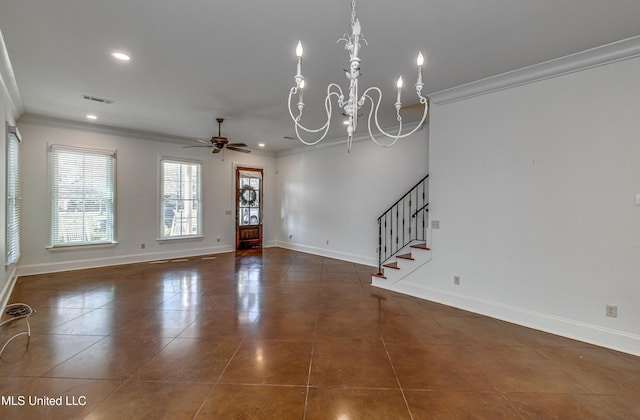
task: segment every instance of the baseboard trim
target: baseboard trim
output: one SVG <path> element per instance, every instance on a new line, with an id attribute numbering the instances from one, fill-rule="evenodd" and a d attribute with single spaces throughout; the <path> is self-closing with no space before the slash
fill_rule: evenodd
<path id="1" fill-rule="evenodd" d="M 9 301 L 12 292 L 18 277 L 17 270 L 15 266 L 13 266 L 9 274 L 7 281 L 4 286 L 0 294 L 0 308 L 5 308 Z"/>
<path id="2" fill-rule="evenodd" d="M 18 266 L 16 278 L 20 276 L 41 274 L 95 268 L 149 262 L 153 261 L 170 259 L 196 257 L 202 255 L 217 254 L 236 251 L 232 245 L 222 245 L 222 246 L 193 249 L 178 251 L 170 251 L 101 258 L 87 259 L 50 263 L 45 263 L 24 265 Z M 268 248 L 279 247 L 278 241 L 268 241 L 263 244 L 263 248 Z"/>
<path id="3" fill-rule="evenodd" d="M 385 289 L 431 301 L 515 324 L 599 346 L 634 355 L 640 357 L 640 336 L 625 332 L 579 321 L 515 307 L 491 301 L 484 300 L 445 291 L 400 281 L 391 287 L 381 284 L 375 286 Z"/>
<path id="4" fill-rule="evenodd" d="M 354 263 L 373 267 L 377 267 L 377 260 L 374 258 L 362 255 L 354 254 L 332 250 L 300 244 L 292 243 L 290 242 L 278 241 L 276 246 L 283 248 L 329 258 L 333 258 Z"/>
<path id="5" fill-rule="evenodd" d="M 233 247 L 228 245 L 211 247 L 177 251 L 169 251 L 152 253 L 138 254 L 101 258 L 77 260 L 61 262 L 25 265 L 18 266 L 18 276 L 42 274 L 85 269 L 138 263 L 169 259 L 195 257 L 201 255 L 216 254 L 235 251 Z"/>

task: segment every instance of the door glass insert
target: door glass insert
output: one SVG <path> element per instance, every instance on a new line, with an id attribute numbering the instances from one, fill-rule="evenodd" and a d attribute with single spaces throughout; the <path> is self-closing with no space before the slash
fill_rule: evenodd
<path id="1" fill-rule="evenodd" d="M 259 225 L 261 222 L 260 206 L 261 190 L 261 174 L 258 172 L 242 171 L 239 177 L 238 206 L 241 225 Z"/>

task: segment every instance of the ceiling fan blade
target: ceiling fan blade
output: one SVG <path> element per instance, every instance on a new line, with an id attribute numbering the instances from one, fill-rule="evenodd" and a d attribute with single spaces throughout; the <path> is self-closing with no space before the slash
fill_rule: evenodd
<path id="1" fill-rule="evenodd" d="M 228 143 L 227 146 L 236 147 L 248 147 L 248 145 L 244 143 Z"/>
<path id="2" fill-rule="evenodd" d="M 204 144 L 210 144 L 210 141 L 200 140 L 202 139 L 196 139 L 196 141 Z"/>
<path id="3" fill-rule="evenodd" d="M 216 154 L 221 152 L 222 149 L 220 148 L 213 148 L 212 153 Z"/>
<path id="4" fill-rule="evenodd" d="M 214 146 L 212 145 L 192 145 L 190 146 L 183 146 L 183 148 L 187 148 L 202 147 L 206 147 L 210 148 Z"/>
<path id="5" fill-rule="evenodd" d="M 232 146 L 227 145 L 226 147 L 227 149 L 239 152 L 246 153 L 250 153 L 251 151 L 246 149 L 242 149 Z"/>

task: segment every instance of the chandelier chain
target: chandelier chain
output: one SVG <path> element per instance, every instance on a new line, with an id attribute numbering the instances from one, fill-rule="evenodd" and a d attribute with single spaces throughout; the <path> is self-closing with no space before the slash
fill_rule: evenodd
<path id="1" fill-rule="evenodd" d="M 356 18 L 355 5 L 355 0 L 352 0 L 351 4 L 352 8 L 351 15 L 351 26 L 352 28 L 355 23 Z"/>

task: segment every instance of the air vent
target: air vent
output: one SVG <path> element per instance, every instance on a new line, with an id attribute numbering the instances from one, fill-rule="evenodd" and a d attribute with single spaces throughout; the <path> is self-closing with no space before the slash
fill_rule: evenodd
<path id="1" fill-rule="evenodd" d="M 101 98 L 88 95 L 82 95 L 83 99 L 97 102 L 107 104 L 111 104 L 115 101 L 109 99 Z"/>

